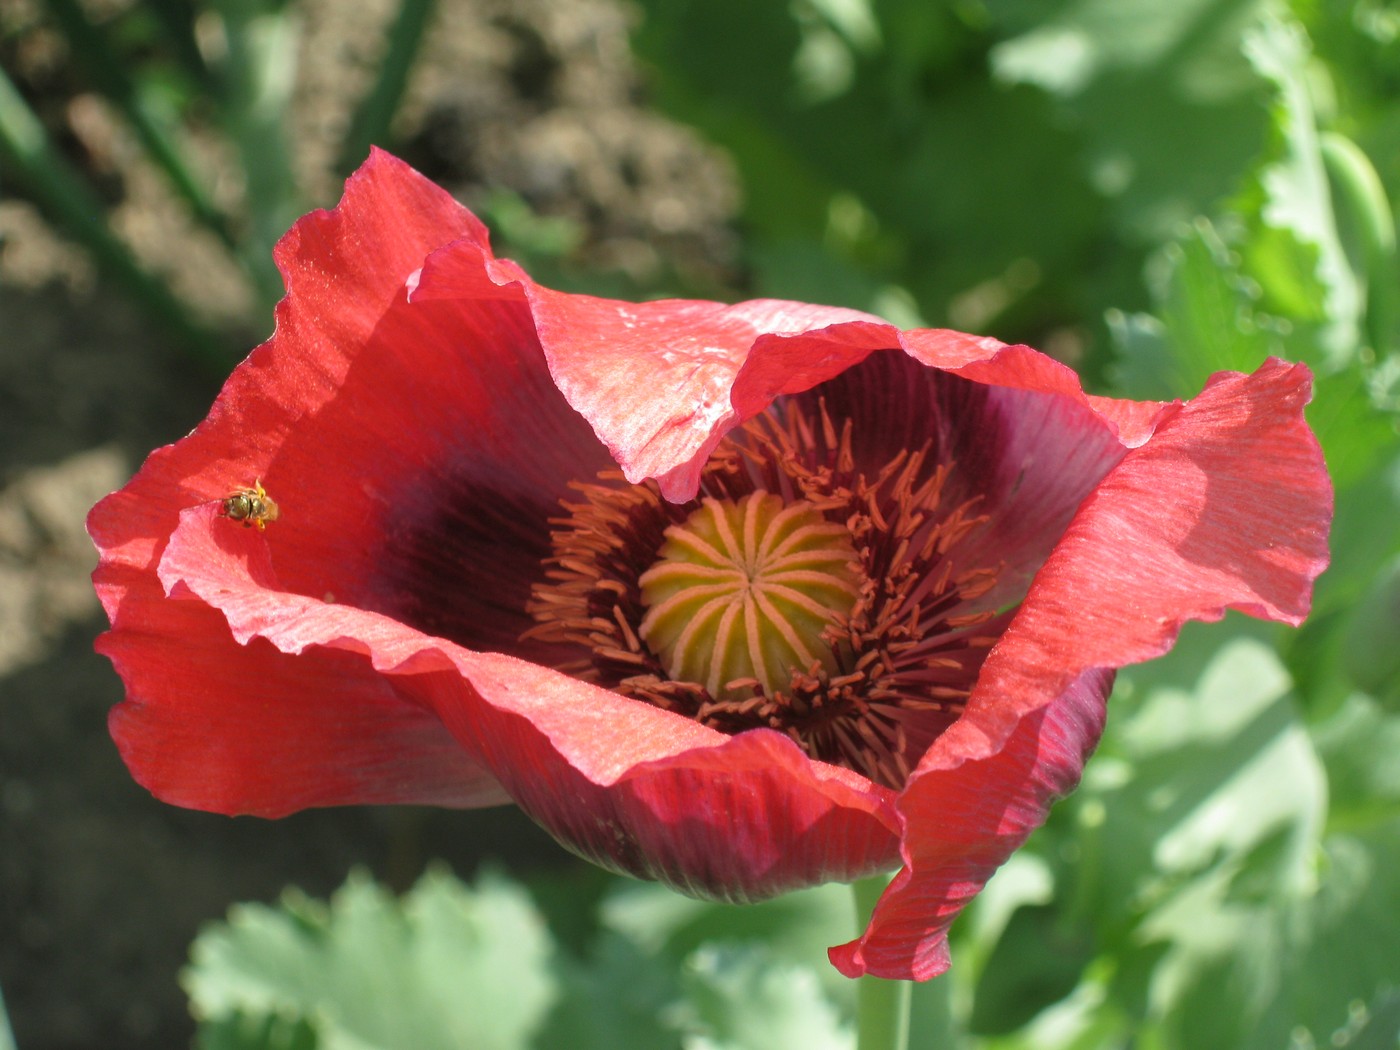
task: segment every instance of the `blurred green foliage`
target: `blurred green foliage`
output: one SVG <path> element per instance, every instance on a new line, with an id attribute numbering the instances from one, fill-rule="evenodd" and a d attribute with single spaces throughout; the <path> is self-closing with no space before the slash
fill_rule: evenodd
<path id="1" fill-rule="evenodd" d="M 1338 488 L 1333 568 L 1318 582 L 1314 617 L 1301 631 L 1274 628 L 1233 616 L 1210 629 L 1188 629 L 1170 657 L 1123 674 L 1111 705 L 1109 730 L 1081 788 L 999 876 L 954 932 L 953 1015 L 964 1045 L 1009 1048 L 1395 1046 L 1400 1028 L 1400 792 L 1400 440 L 1400 287 L 1393 202 L 1400 197 L 1400 7 L 1384 3 L 1104 0 L 954 2 L 808 0 L 752 18 L 740 0 L 650 0 L 637 47 L 650 60 L 661 103 L 731 149 L 744 179 L 755 280 L 767 294 L 843 302 L 881 313 L 886 303 L 912 305 L 925 320 L 1025 340 L 1066 357 L 1101 391 L 1139 398 L 1190 397 L 1218 369 L 1252 370 L 1269 354 L 1309 362 L 1318 376 L 1311 416 Z"/>
<path id="2" fill-rule="evenodd" d="M 1191 396 L 1216 369 L 1251 370 L 1271 353 L 1310 363 L 1318 377 L 1311 417 L 1338 488 L 1332 567 L 1318 583 L 1314 616 L 1296 632 L 1232 616 L 1208 629 L 1188 628 L 1171 656 L 1121 675 L 1105 739 L 1080 789 L 996 879 L 954 931 L 954 971 L 916 994 L 916 1045 L 1023 1049 L 1396 1047 L 1400 1018 L 1400 286 L 1393 204 L 1400 198 L 1400 6 L 1385 0 L 791 0 L 643 0 L 634 39 L 656 106 L 730 151 L 743 187 L 744 293 L 848 304 L 909 324 L 949 325 L 1032 343 L 1071 362 L 1097 391 L 1147 399 Z M 355 880 L 325 909 L 302 900 L 241 912 L 200 940 L 188 982 L 208 1047 L 402 1046 L 354 1020 L 368 1005 L 433 1046 L 784 1046 L 777 1032 L 803 1032 L 802 1047 L 849 1046 L 850 992 L 824 963 L 822 948 L 852 934 L 847 906 L 825 891 L 746 910 L 707 907 L 644 887 L 608 888 L 580 906 L 578 887 L 535 887 L 535 904 L 497 881 L 468 891 L 434 875 L 399 904 Z M 212 2 L 230 44 L 217 63 L 193 44 L 194 7 L 171 2 L 136 7 L 102 40 L 72 0 L 50 0 L 75 49 L 91 48 L 93 83 L 117 104 L 198 217 L 223 236 L 271 299 L 270 244 L 303 206 L 281 152 L 279 60 L 295 5 Z M 48 142 L 20 96 L 0 80 L 0 157 L 34 199 L 161 311 L 180 309 L 100 222 L 101 206 Z M 197 100 L 220 121 L 251 177 L 243 211 L 221 215 L 184 168 L 175 131 Z M 347 163 L 384 136 L 425 11 L 407 2 L 381 74 L 345 141 Z M 497 186 L 494 211 L 539 252 L 567 254 L 573 238 Z M 474 987 L 487 1012 L 462 1020 L 441 974 Z M 513 959 L 510 992 L 484 997 L 496 951 Z M 358 969 L 367 959 L 396 982 L 391 997 Z"/>
<path id="3" fill-rule="evenodd" d="M 578 910 L 576 886 L 537 884 L 534 900 L 516 884 L 488 875 L 471 888 L 433 870 L 398 901 L 358 873 L 324 905 L 289 891 L 278 906 L 243 905 L 199 936 L 183 979 L 200 1027 L 199 1050 L 589 1050 L 644 1047 L 650 1050 L 854 1050 L 853 1032 L 837 1002 L 850 1009 L 850 983 L 810 965 L 823 948 L 822 934 L 849 918 L 849 898 L 843 887 L 829 886 L 751 909 L 715 907 L 685 900 L 655 886 L 615 881 L 598 903 L 593 930 L 574 944 L 559 943 L 548 933 L 545 918 L 555 908 Z"/>
<path id="4" fill-rule="evenodd" d="M 489 879 L 471 892 L 444 873 L 431 872 L 400 901 L 356 873 L 326 906 L 289 892 L 278 910 L 250 904 L 235 909 L 225 926 L 204 933 L 196 943 L 184 982 L 197 1015 L 207 1022 L 201 1039 L 204 1050 L 224 1047 L 385 1048 L 504 1050 L 527 1045 L 559 991 L 546 965 L 553 941 L 523 890 Z"/>

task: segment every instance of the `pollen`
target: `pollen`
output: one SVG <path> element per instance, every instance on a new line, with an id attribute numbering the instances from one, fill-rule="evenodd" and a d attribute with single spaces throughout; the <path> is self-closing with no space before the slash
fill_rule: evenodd
<path id="1" fill-rule="evenodd" d="M 684 522 L 668 527 L 656 563 L 639 578 L 641 601 L 647 611 L 638 628 L 642 639 L 657 656 L 671 679 L 702 684 L 713 697 L 747 698 L 759 690 L 771 696 L 787 688 L 795 671 L 813 675 L 837 672 L 836 628 L 853 608 L 859 593 L 859 571 L 856 550 L 846 527 L 826 520 L 816 507 L 803 499 L 787 505 L 782 498 L 761 489 L 737 500 L 704 499 Z"/>

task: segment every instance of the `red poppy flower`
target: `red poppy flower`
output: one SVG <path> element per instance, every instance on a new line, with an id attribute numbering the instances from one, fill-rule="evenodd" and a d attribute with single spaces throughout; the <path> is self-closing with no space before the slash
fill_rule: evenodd
<path id="1" fill-rule="evenodd" d="M 164 801 L 199 809 L 273 817 L 311 806 L 358 803 L 517 804 L 568 848 L 602 865 L 709 898 L 743 901 L 899 869 L 860 938 L 830 953 L 841 972 L 923 980 L 947 968 L 946 931 L 954 916 L 1075 783 L 1101 732 L 1113 669 L 1166 651 L 1185 619 L 1218 619 L 1227 607 L 1297 624 L 1323 565 L 1332 496 L 1318 447 L 1301 417 L 1311 382 L 1306 367 L 1269 360 L 1252 375 L 1220 374 L 1190 403 L 1136 403 L 1086 396 L 1071 370 L 1029 349 L 942 330 L 901 331 L 859 312 L 791 303 L 619 302 L 549 291 L 491 252 L 479 220 L 400 162 L 378 153 L 350 181 L 340 206 L 300 220 L 276 252 L 288 288 L 274 336 L 233 373 L 207 419 L 186 439 L 154 452 L 131 483 L 96 506 L 88 524 L 101 556 L 94 580 L 113 627 L 99 642 L 127 685 L 110 727 L 132 775 Z"/>

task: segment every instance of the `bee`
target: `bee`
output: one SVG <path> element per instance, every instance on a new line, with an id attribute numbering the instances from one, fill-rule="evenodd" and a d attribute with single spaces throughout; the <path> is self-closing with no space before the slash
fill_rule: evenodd
<path id="1" fill-rule="evenodd" d="M 245 527 L 256 526 L 260 531 L 265 529 L 266 523 L 277 520 L 280 514 L 277 503 L 267 495 L 260 482 L 257 478 L 253 487 L 241 489 L 222 499 L 219 513 L 235 521 L 241 521 Z"/>

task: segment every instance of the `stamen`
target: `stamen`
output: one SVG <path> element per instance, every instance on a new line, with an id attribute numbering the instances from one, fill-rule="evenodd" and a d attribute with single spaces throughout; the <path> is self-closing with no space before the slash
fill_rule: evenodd
<path id="1" fill-rule="evenodd" d="M 528 607 L 537 622 L 527 635 L 573 648 L 581 656 L 559 665 L 562 670 L 732 734 L 761 726 L 785 733 L 814 758 L 845 765 L 884 785 L 899 787 L 932 741 L 958 717 L 1005 618 L 976 604 L 997 583 L 1000 565 L 957 565 L 958 545 L 985 522 L 972 501 L 949 503 L 945 495 L 956 466 L 925 443 L 870 466 L 862 461 L 853 421 L 831 417 L 822 401 L 792 398 L 742 427 L 716 450 L 702 474 L 700 498 L 686 505 L 667 504 L 654 485 L 629 486 L 615 470 L 574 488 L 583 499 L 563 505 L 567 515 L 555 520 L 554 553 Z"/>

